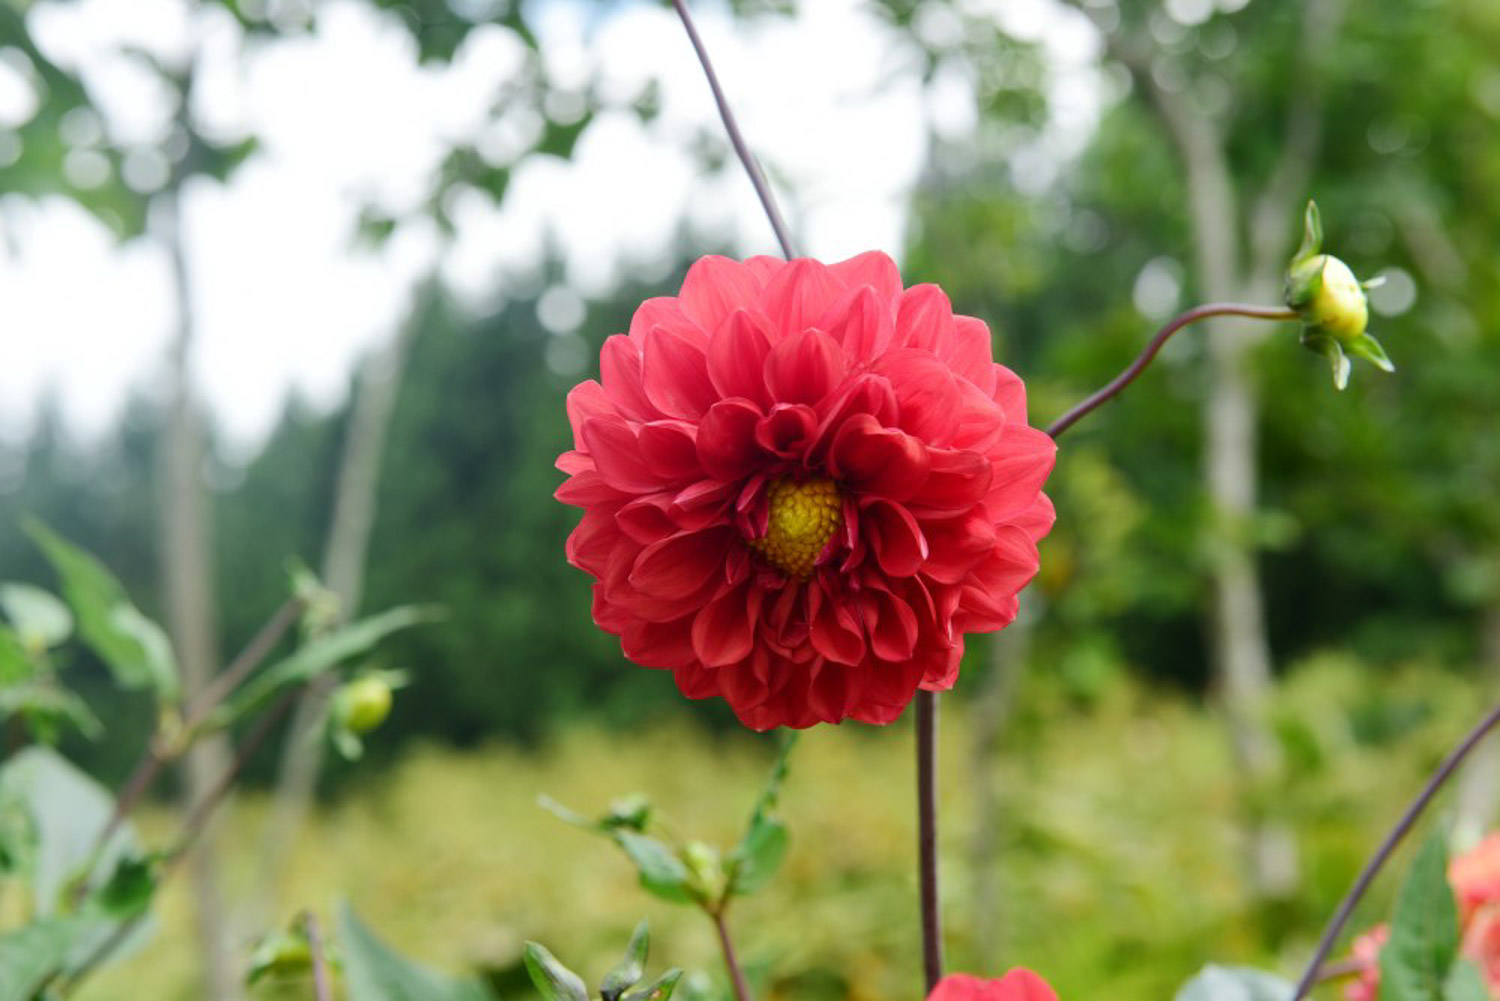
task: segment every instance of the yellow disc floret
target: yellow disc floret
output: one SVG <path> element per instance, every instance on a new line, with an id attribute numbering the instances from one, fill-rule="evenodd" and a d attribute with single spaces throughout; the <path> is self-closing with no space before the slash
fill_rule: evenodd
<path id="1" fill-rule="evenodd" d="M 806 579 L 829 541 L 843 524 L 842 500 L 836 485 L 831 479 L 820 477 L 799 481 L 783 476 L 772 483 L 768 491 L 769 518 L 766 534 L 763 538 L 749 540 L 749 545 L 770 563 L 791 578 Z"/>

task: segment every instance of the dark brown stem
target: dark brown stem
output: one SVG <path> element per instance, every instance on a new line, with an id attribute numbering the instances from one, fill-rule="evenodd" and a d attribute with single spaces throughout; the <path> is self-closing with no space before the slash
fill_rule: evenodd
<path id="1" fill-rule="evenodd" d="M 1326 962 L 1319 968 L 1314 981 L 1317 984 L 1358 975 L 1364 971 L 1369 964 L 1357 959 L 1347 959 L 1338 961 Z"/>
<path id="2" fill-rule="evenodd" d="M 329 980 L 325 955 L 318 922 L 315 916 L 310 912 L 305 912 L 302 917 L 303 928 L 308 942 L 314 985 L 315 1001 L 330 1001 L 333 997 Z"/>
<path id="3" fill-rule="evenodd" d="M 1276 321 L 1295 320 L 1299 314 L 1284 308 L 1255 306 L 1246 304 L 1218 302 L 1202 305 L 1178 315 L 1161 328 L 1134 361 L 1113 380 L 1062 415 L 1047 428 L 1046 432 L 1055 439 L 1084 416 L 1123 391 L 1151 362 L 1164 344 L 1180 329 L 1204 319 L 1220 316 L 1236 316 Z"/>
<path id="4" fill-rule="evenodd" d="M 683 24 L 710 86 L 723 124 L 736 154 L 746 171 L 786 258 L 790 259 L 795 256 L 791 240 L 769 185 L 759 164 L 745 142 L 720 84 L 712 62 L 702 42 L 690 13 L 684 0 L 673 0 L 673 4 Z"/>
<path id="5" fill-rule="evenodd" d="M 924 973 L 926 988 L 925 994 L 930 994 L 943 975 L 943 956 L 938 867 L 936 764 L 936 745 L 938 697 L 934 692 L 918 691 L 916 695 L 916 717 L 919 872 Z"/>
<path id="6" fill-rule="evenodd" d="M 738 962 L 727 925 L 724 906 L 722 904 L 716 909 L 709 912 L 715 924 L 724 960 L 731 979 L 736 1001 L 752 1001 L 752 996 L 743 972 Z"/>
<path id="7" fill-rule="evenodd" d="M 1326 927 L 1313 956 L 1297 985 L 1292 1001 L 1300 1001 L 1310 990 L 1350 915 L 1392 853 L 1439 790 L 1460 764 L 1479 743 L 1500 721 L 1500 706 L 1496 706 L 1476 725 L 1444 760 L 1411 803 L 1364 868 Z"/>

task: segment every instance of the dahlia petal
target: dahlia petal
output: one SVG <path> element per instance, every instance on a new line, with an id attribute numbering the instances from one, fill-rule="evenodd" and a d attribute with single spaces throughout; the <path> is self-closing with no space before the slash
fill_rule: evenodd
<path id="1" fill-rule="evenodd" d="M 568 537 L 565 550 L 568 563 L 602 578 L 607 570 L 610 559 L 616 549 L 616 534 L 614 530 L 614 512 L 610 509 L 601 507 L 586 510 L 579 524 Z"/>
<path id="2" fill-rule="evenodd" d="M 766 451 L 785 459 L 799 459 L 803 457 L 816 437 L 818 424 L 815 410 L 805 405 L 776 404 L 772 411 L 758 422 L 755 431 L 755 439 L 758 445 Z"/>
<path id="3" fill-rule="evenodd" d="M 601 350 L 601 379 L 604 392 L 619 413 L 631 419 L 641 421 L 650 420 L 660 416 L 660 411 L 647 399 L 644 383 L 641 343 L 625 335 L 617 334 L 607 338 Z"/>
<path id="4" fill-rule="evenodd" d="M 738 663 L 749 655 L 758 623 L 758 610 L 765 593 L 756 587 L 738 586 L 704 606 L 693 619 L 691 630 L 692 648 L 698 659 L 707 667 L 722 667 Z"/>
<path id="5" fill-rule="evenodd" d="M 813 664 L 808 680 L 807 703 L 821 722 L 836 722 L 846 717 L 850 709 L 858 700 L 859 688 L 857 676 L 842 665 L 825 662 Z"/>
<path id="6" fill-rule="evenodd" d="M 757 255 L 749 258 L 745 261 L 745 265 L 755 279 L 761 283 L 763 287 L 770 281 L 772 277 L 786 267 L 787 263 L 784 259 L 767 255 Z"/>
<path id="7" fill-rule="evenodd" d="M 915 518 L 904 506 L 879 498 L 873 498 L 861 503 L 861 531 L 868 540 L 877 562 L 883 572 L 892 577 L 902 578 L 915 575 L 928 555 L 928 544 Z"/>
<path id="8" fill-rule="evenodd" d="M 817 322 L 816 327 L 827 332 L 843 349 L 846 356 L 856 362 L 868 362 L 879 356 L 889 345 L 894 335 L 894 318 L 888 299 L 882 299 L 868 286 L 848 289 Z"/>
<path id="9" fill-rule="evenodd" d="M 882 251 L 868 251 L 846 260 L 829 266 L 829 271 L 851 287 L 868 286 L 885 302 L 893 302 L 902 293 L 902 282 L 894 261 Z"/>
<path id="10" fill-rule="evenodd" d="M 655 495 L 635 500 L 621 507 L 615 516 L 616 525 L 623 534 L 642 546 L 648 546 L 680 531 L 680 527 L 669 514 L 670 499 L 665 495 Z"/>
<path id="11" fill-rule="evenodd" d="M 1027 423 L 1027 397 L 1023 382 L 1013 371 L 1003 365 L 997 363 L 993 365 L 994 385 L 992 396 L 1005 412 L 1007 422 L 1023 424 Z"/>
<path id="12" fill-rule="evenodd" d="M 915 614 L 906 602 L 887 591 L 871 588 L 862 607 L 865 628 L 870 640 L 871 648 L 877 657 L 889 661 L 903 661 L 910 657 L 915 648 L 918 635 L 918 624 Z"/>
<path id="13" fill-rule="evenodd" d="M 929 556 L 922 568 L 922 573 L 941 584 L 957 584 L 992 551 L 995 545 L 995 527 L 981 511 L 976 510 L 956 518 L 923 521 L 922 528 L 929 545 Z"/>
<path id="14" fill-rule="evenodd" d="M 988 453 L 996 449 L 1008 426 L 1003 408 L 971 382 L 964 380 L 957 383 L 961 401 L 957 424 L 951 445 L 956 448 Z"/>
<path id="15" fill-rule="evenodd" d="M 956 314 L 953 318 L 952 336 L 943 342 L 937 354 L 951 365 L 955 372 L 987 394 L 991 392 L 995 379 L 992 336 L 989 327 L 980 319 Z"/>
<path id="16" fill-rule="evenodd" d="M 585 452 L 585 447 L 580 434 L 583 424 L 595 417 L 616 415 L 617 409 L 602 385 L 593 380 L 588 380 L 574 387 L 568 394 L 566 400 L 566 409 L 574 437 L 574 448 Z"/>
<path id="17" fill-rule="evenodd" d="M 846 421 L 836 434 L 827 458 L 830 473 L 858 493 L 878 496 L 897 501 L 904 501 L 917 493 L 927 479 L 929 464 L 926 448 L 923 443 L 899 430 L 883 428 L 874 418 L 866 414 L 857 414 Z"/>
<path id="18" fill-rule="evenodd" d="M 714 331 L 729 314 L 736 310 L 751 307 L 756 303 L 764 284 L 746 264 L 721 256 L 710 255 L 698 259 L 687 271 L 678 300 L 682 313 L 705 331 Z"/>
<path id="19" fill-rule="evenodd" d="M 961 641 L 955 649 L 938 652 L 923 660 L 921 679 L 918 686 L 921 690 L 937 692 L 950 690 L 956 682 L 959 674 L 963 651 L 963 646 Z"/>
<path id="20" fill-rule="evenodd" d="M 949 444 L 956 430 L 961 395 L 955 378 L 947 366 L 928 352 L 907 348 L 899 348 L 887 352 L 873 364 L 872 371 L 886 377 L 890 382 L 898 403 L 900 417 L 893 423 L 931 445 L 944 447 Z"/>
<path id="21" fill-rule="evenodd" d="M 816 329 L 808 329 L 787 336 L 774 346 L 764 363 L 765 382 L 775 402 L 792 404 L 815 404 L 835 389 L 847 374 L 847 365 L 841 348 L 830 336 Z"/>
<path id="22" fill-rule="evenodd" d="M 1041 430 L 1019 425 L 1008 425 L 997 454 L 992 461 L 993 479 L 985 503 L 995 521 L 1004 521 L 1019 515 L 1031 507 L 1055 463 L 1056 442 Z"/>
<path id="23" fill-rule="evenodd" d="M 629 576 L 630 584 L 643 594 L 667 600 L 685 598 L 701 590 L 722 566 L 724 555 L 733 533 L 726 525 L 699 532 L 685 532 L 657 542 L 645 548 L 637 558 Z"/>
<path id="24" fill-rule="evenodd" d="M 857 665 L 865 658 L 866 650 L 863 630 L 846 602 L 832 596 L 824 595 L 820 588 L 809 588 L 809 593 L 822 596 L 815 604 L 810 600 L 808 604 L 814 606 L 810 615 L 810 640 L 817 652 L 830 661 L 852 666 Z"/>
<path id="25" fill-rule="evenodd" d="M 940 355 L 945 351 L 953 336 L 954 319 L 950 300 L 937 285 L 920 284 L 905 291 L 900 297 L 897 308 L 895 342 L 899 346 L 927 351 Z"/>
<path id="26" fill-rule="evenodd" d="M 559 455 L 554 464 L 555 468 L 571 476 L 587 472 L 594 473 L 595 465 L 592 459 L 585 453 L 574 450 L 569 450 Z"/>
<path id="27" fill-rule="evenodd" d="M 673 498 L 674 506 L 681 510 L 688 511 L 710 508 L 728 501 L 737 490 L 736 484 L 719 482 L 713 479 L 705 479 L 689 485 L 676 493 Z"/>
<path id="28" fill-rule="evenodd" d="M 910 501 L 910 506 L 926 515 L 949 516 L 964 513 L 989 496 L 994 477 L 993 463 L 988 457 L 972 451 L 941 449 L 928 449 L 929 475 L 921 490 Z"/>
<path id="29" fill-rule="evenodd" d="M 709 342 L 707 353 L 708 374 L 714 387 L 723 398 L 743 397 L 767 407 L 771 401 L 763 375 L 765 360 L 771 349 L 770 340 L 760 319 L 745 310 L 737 310 L 726 319 Z"/>
<path id="30" fill-rule="evenodd" d="M 663 483 L 671 483 L 700 478 L 702 470 L 698 458 L 695 441 L 696 431 L 693 425 L 679 421 L 656 421 L 644 425 L 639 429 L 638 438 L 642 459 L 653 474 Z"/>
<path id="31" fill-rule="evenodd" d="M 689 641 L 690 629 L 689 616 L 678 620 L 661 623 L 635 621 L 621 633 L 621 647 L 626 657 L 641 666 L 662 669 L 677 668 L 693 659 L 693 647 Z"/>
<path id="32" fill-rule="evenodd" d="M 691 339 L 662 325 L 647 330 L 644 339 L 644 385 L 646 394 L 651 403 L 666 416 L 696 421 L 719 397 L 708 376 L 704 345 L 707 341 Z"/>
<path id="33" fill-rule="evenodd" d="M 554 496 L 564 504 L 580 507 L 590 507 L 628 499 L 632 495 L 624 494 L 607 484 L 602 476 L 593 468 L 591 460 L 589 468 L 577 471 L 555 491 Z"/>
<path id="34" fill-rule="evenodd" d="M 1055 508 L 1045 493 L 1039 493 L 1034 503 L 1024 512 L 1013 519 L 1011 524 L 1024 531 L 1032 539 L 1039 540 L 1049 533 L 1055 521 Z"/>
<path id="35" fill-rule="evenodd" d="M 814 325 L 844 289 L 843 283 L 822 263 L 806 258 L 799 258 L 784 265 L 769 281 L 762 298 L 763 308 L 775 331 L 783 335 L 797 333 Z"/>
<path id="36" fill-rule="evenodd" d="M 642 459 L 636 433 L 619 417 L 598 417 L 586 421 L 582 427 L 581 434 L 599 473 L 609 486 L 633 494 L 654 492 L 661 484 Z"/>
<path id="37" fill-rule="evenodd" d="M 632 316 L 628 337 L 639 347 L 643 346 L 648 332 L 655 327 L 663 327 L 690 339 L 703 337 L 707 334 L 683 313 L 679 300 L 674 297 L 657 297 L 645 300 Z"/>
<path id="38" fill-rule="evenodd" d="M 721 695 L 718 672 L 705 668 L 695 662 L 690 664 L 679 666 L 673 669 L 674 680 L 682 694 L 689 699 L 705 699 Z M 687 630 L 682 630 L 683 635 L 687 635 Z"/>

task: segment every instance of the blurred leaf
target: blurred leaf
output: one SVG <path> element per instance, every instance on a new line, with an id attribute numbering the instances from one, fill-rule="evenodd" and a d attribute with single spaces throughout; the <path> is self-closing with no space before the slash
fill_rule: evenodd
<path id="1" fill-rule="evenodd" d="M 550 951 L 538 943 L 527 941 L 525 948 L 525 965 L 534 985 L 546 1001 L 589 1001 L 589 995 L 585 985 L 580 977 L 561 963 Z"/>
<path id="2" fill-rule="evenodd" d="M 87 704 L 78 695 L 49 679 L 38 679 L 0 689 L 0 720 L 13 716 L 21 716 L 37 741 L 49 744 L 56 743 L 65 729 L 71 728 L 87 739 L 98 740 L 104 733 L 103 725 Z"/>
<path id="3" fill-rule="evenodd" d="M 361 922 L 346 902 L 339 907 L 338 938 L 344 959 L 345 979 L 349 1001 L 492 1001 L 489 991 L 478 981 L 452 978 L 407 960 L 392 950 Z"/>
<path id="4" fill-rule="evenodd" d="M 108 881 L 92 898 L 92 902 L 106 916 L 118 921 L 133 919 L 148 909 L 158 886 L 157 870 L 158 858 L 152 855 L 143 857 L 127 855 L 120 857 Z"/>
<path id="5" fill-rule="evenodd" d="M 649 952 L 649 927 L 647 921 L 642 920 L 636 927 L 628 944 L 624 957 L 604 978 L 600 991 L 603 1001 L 616 1001 L 620 994 L 640 981 L 644 975 L 645 965 Z"/>
<path id="6" fill-rule="evenodd" d="M 27 647 L 51 648 L 60 645 L 70 636 L 73 628 L 73 618 L 65 605 L 46 590 L 22 583 L 7 583 L 0 586 L 0 607 L 13 626 L 23 645 Z"/>
<path id="7" fill-rule="evenodd" d="M 16 634 L 6 625 L 0 622 L 0 685 L 12 684 L 30 677 L 34 674 L 36 666 Z"/>
<path id="8" fill-rule="evenodd" d="M 264 977 L 294 977 L 307 973 L 312 967 L 311 947 L 304 926 L 299 920 L 291 929 L 273 931 L 259 942 L 252 953 L 245 983 L 253 985 Z"/>
<path id="9" fill-rule="evenodd" d="M 1295 989 L 1293 984 L 1273 974 L 1246 967 L 1229 967 L 1210 964 L 1178 991 L 1173 1001 L 1290 1001 Z"/>
<path id="10" fill-rule="evenodd" d="M 688 887 L 690 876 L 688 869 L 666 844 L 658 840 L 629 830 L 621 829 L 613 832 L 612 836 L 636 866 L 642 887 L 660 899 L 679 903 L 693 901 L 693 896 Z"/>
<path id="11" fill-rule="evenodd" d="M 636 990 L 624 995 L 623 1001 L 667 1001 L 672 995 L 684 972 L 681 968 L 671 968 L 647 986 Z"/>
<path id="12" fill-rule="evenodd" d="M 1460 958 L 1452 968 L 1443 989 L 1443 1001 L 1490 1001 L 1490 995 L 1479 967 L 1472 960 Z"/>
<path id="13" fill-rule="evenodd" d="M 115 795 L 50 748 L 34 746 L 21 750 L 0 766 L 0 789 L 23 804 L 37 832 L 37 849 L 32 888 L 35 912 L 43 917 L 57 913 L 64 903 L 64 893 L 83 876 L 96 878 L 113 871 L 119 859 L 136 851 L 135 838 L 128 824 L 123 824 L 95 860 L 92 853 L 99 834 L 113 813 Z"/>
<path id="14" fill-rule="evenodd" d="M 25 524 L 28 533 L 46 555 L 61 579 L 64 595 L 71 606 L 82 640 L 104 661 L 124 688 L 152 688 L 163 701 L 175 702 L 180 694 L 176 668 L 160 628 L 136 611 L 120 584 L 94 557 L 66 541 L 34 519 Z"/>
<path id="15" fill-rule="evenodd" d="M 349 659 L 367 651 L 390 634 L 436 618 L 435 609 L 414 606 L 401 606 L 361 620 L 328 634 L 309 641 L 288 657 L 257 675 L 248 682 L 215 713 L 215 721 L 224 726 L 259 708 L 285 687 L 309 681 Z"/>
<path id="16" fill-rule="evenodd" d="M 91 930 L 92 923 L 80 918 L 57 918 L 37 921 L 0 936 L 0 1001 L 32 1001 L 42 984 L 63 968 L 66 958 L 83 936 Z"/>
<path id="17" fill-rule="evenodd" d="M 1459 931 L 1456 905 L 1447 876 L 1447 854 L 1444 833 L 1436 828 L 1418 851 L 1398 896 L 1389 941 L 1380 949 L 1381 1001 L 1442 1001 L 1445 985 L 1459 947 Z"/>

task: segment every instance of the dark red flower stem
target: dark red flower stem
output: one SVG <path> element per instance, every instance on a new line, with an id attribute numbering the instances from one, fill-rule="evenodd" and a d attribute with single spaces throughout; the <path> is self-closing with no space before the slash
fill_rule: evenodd
<path id="1" fill-rule="evenodd" d="M 314 983 L 315 1001 L 332 1001 L 333 997 L 329 977 L 325 952 L 317 918 L 310 912 L 305 912 L 302 916 L 303 929 L 307 939 Z"/>
<path id="2" fill-rule="evenodd" d="M 715 923 L 725 964 L 730 976 L 736 1001 L 752 1001 L 752 996 L 743 972 L 738 962 L 725 917 L 725 907 L 722 902 L 719 907 L 710 911 L 710 915 Z"/>
<path id="3" fill-rule="evenodd" d="M 1441 763 L 1389 833 L 1364 868 L 1325 929 L 1314 954 L 1296 987 L 1292 1001 L 1300 1001 L 1319 978 L 1323 965 L 1354 908 L 1367 891 L 1379 871 L 1439 790 L 1486 735 L 1500 723 L 1500 705 L 1497 705 L 1477 724 Z"/>
<path id="4" fill-rule="evenodd" d="M 936 747 L 938 715 L 938 695 L 934 692 L 919 690 L 916 694 L 918 822 L 919 872 L 924 975 L 927 995 L 932 992 L 943 974 L 943 955 L 938 872 Z"/>
<path id="5" fill-rule="evenodd" d="M 1055 439 L 1083 417 L 1120 393 L 1150 364 L 1163 345 L 1179 330 L 1201 320 L 1221 316 L 1235 316 L 1278 321 L 1298 319 L 1298 313 L 1284 308 L 1262 307 L 1237 303 L 1209 303 L 1187 311 L 1175 317 L 1159 330 L 1135 360 L 1113 380 L 1065 413 L 1050 425 L 1045 431 Z"/>
<path id="6" fill-rule="evenodd" d="M 673 0 L 673 4 L 683 24 L 710 86 L 722 121 L 734 150 L 749 177 L 786 259 L 791 260 L 795 255 L 788 231 L 761 167 L 746 143 L 720 84 L 712 62 L 704 46 L 684 0 Z"/>

